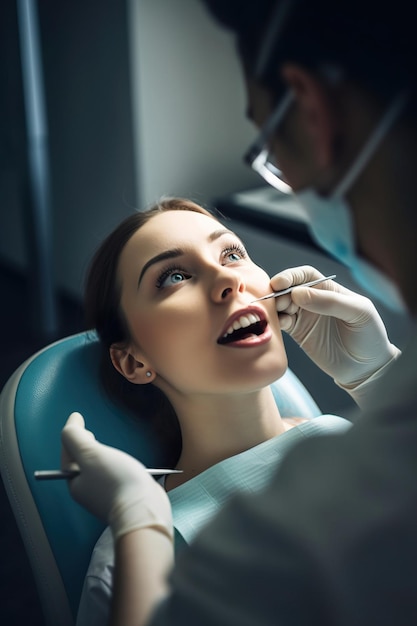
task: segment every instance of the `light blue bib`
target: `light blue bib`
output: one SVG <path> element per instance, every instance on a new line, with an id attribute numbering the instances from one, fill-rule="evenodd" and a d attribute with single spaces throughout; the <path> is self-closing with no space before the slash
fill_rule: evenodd
<path id="1" fill-rule="evenodd" d="M 178 487 L 167 493 L 172 506 L 174 526 L 186 543 L 190 543 L 199 532 L 236 492 L 255 492 L 265 486 L 280 462 L 291 447 L 304 438 L 318 435 L 343 433 L 352 424 L 346 419 L 332 415 L 322 415 L 309 420 L 272 439 L 266 441 L 248 450 L 220 462 Z"/>

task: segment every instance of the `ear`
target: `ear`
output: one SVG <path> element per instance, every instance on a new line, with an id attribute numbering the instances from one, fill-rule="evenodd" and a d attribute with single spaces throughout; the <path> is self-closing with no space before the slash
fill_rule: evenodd
<path id="1" fill-rule="evenodd" d="M 145 365 L 144 363 L 137 359 L 132 350 L 128 347 L 120 347 L 113 343 L 109 350 L 112 363 L 116 370 L 129 381 L 135 384 L 145 384 L 153 381 L 155 376 Z"/>
<path id="2" fill-rule="evenodd" d="M 327 167 L 332 163 L 334 142 L 336 134 L 336 121 L 334 103 L 331 98 L 328 87 L 315 75 L 299 65 L 291 64 L 285 64 L 282 69 L 282 76 L 295 96 L 300 113 L 303 117 L 304 123 L 311 140 L 317 165 L 321 167 Z"/>

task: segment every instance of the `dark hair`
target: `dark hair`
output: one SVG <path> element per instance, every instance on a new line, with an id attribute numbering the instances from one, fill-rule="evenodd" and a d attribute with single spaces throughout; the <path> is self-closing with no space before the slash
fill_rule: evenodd
<path id="1" fill-rule="evenodd" d="M 164 457 L 169 465 L 174 466 L 180 454 L 182 444 L 180 428 L 174 409 L 164 394 L 153 384 L 141 385 L 132 384 L 118 373 L 111 362 L 109 348 L 114 344 L 127 344 L 130 339 L 129 329 L 120 306 L 121 294 L 117 279 L 117 272 L 120 255 L 130 238 L 145 224 L 156 215 L 169 211 L 182 210 L 200 213 L 214 219 L 214 215 L 192 201 L 180 198 L 165 198 L 145 211 L 136 212 L 125 219 L 108 235 L 94 255 L 87 274 L 84 297 L 85 315 L 87 327 L 96 331 L 102 343 L 101 377 L 105 390 L 116 403 L 121 405 L 136 417 L 151 421 L 161 441 Z"/>
<path id="2" fill-rule="evenodd" d="M 334 0 L 260 0 L 244 3 L 239 0 L 202 0 L 216 20 L 235 33 L 239 52 L 248 70 L 253 70 L 266 34 L 267 28 L 281 10 L 284 16 L 272 47 L 270 58 L 272 62 L 266 66 L 264 75 L 259 78 L 267 87 L 281 96 L 283 87 L 276 72 L 276 61 L 284 62 L 289 61 L 300 63 L 313 70 L 325 65 L 338 65 L 344 70 L 346 78 L 372 90 L 382 99 L 392 98 L 398 90 L 408 87 L 411 91 L 415 91 L 417 50 L 414 29 L 414 5 L 407 0 L 398 0 L 393 8 L 391 3 L 369 0 L 349 0 L 338 2 Z"/>

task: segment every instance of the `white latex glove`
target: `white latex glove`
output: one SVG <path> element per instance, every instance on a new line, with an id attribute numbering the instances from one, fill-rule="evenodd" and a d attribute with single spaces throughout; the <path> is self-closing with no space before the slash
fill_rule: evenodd
<path id="1" fill-rule="evenodd" d="M 346 390 L 361 407 L 366 406 L 377 380 L 385 373 L 385 368 L 402 353 L 389 341 L 384 324 L 375 307 L 369 299 L 345 288 L 331 279 L 314 287 L 298 287 L 289 294 L 276 298 L 276 305 L 282 330 L 288 333 L 323 371 L 332 376 L 338 386 Z M 311 266 L 301 266 L 283 271 L 271 278 L 272 289 L 276 291 L 298 284 L 314 280 L 324 275 Z"/>
<path id="2" fill-rule="evenodd" d="M 123 535 L 140 528 L 153 527 L 164 533 L 172 540 L 173 536 L 172 514 L 169 500 L 165 491 L 146 471 L 141 463 L 129 455 L 119 450 L 102 444 L 95 440 L 93 433 L 85 429 L 84 418 L 78 413 L 71 413 L 62 432 L 62 469 L 70 469 L 76 467 L 80 469 L 80 474 L 68 481 L 71 494 L 75 500 L 93 514 L 109 524 L 115 540 Z"/>

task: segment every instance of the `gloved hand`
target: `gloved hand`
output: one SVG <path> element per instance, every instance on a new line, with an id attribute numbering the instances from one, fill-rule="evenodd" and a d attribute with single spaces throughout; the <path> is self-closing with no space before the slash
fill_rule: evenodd
<path id="1" fill-rule="evenodd" d="M 385 372 L 385 368 L 401 354 L 400 350 L 390 343 L 384 324 L 375 307 L 369 299 L 345 288 L 332 280 L 329 280 L 310 288 L 299 286 L 289 294 L 276 298 L 276 305 L 282 330 L 288 333 L 323 371 L 332 376 L 338 386 L 346 390 L 361 407 L 365 407 L 377 381 Z M 271 278 L 272 289 L 276 291 L 298 284 L 314 280 L 323 276 L 319 271 L 309 266 L 301 266 L 283 271 Z"/>
<path id="2" fill-rule="evenodd" d="M 169 500 L 165 491 L 146 471 L 141 463 L 129 455 L 121 451 L 99 443 L 91 432 L 86 430 L 83 417 L 78 413 L 71 413 L 62 432 L 62 469 L 80 468 L 80 474 L 68 481 L 71 494 L 76 501 L 95 515 L 110 525 L 115 541 L 121 536 L 139 528 L 153 527 L 166 534 L 172 541 L 173 535 L 172 514 Z"/>

